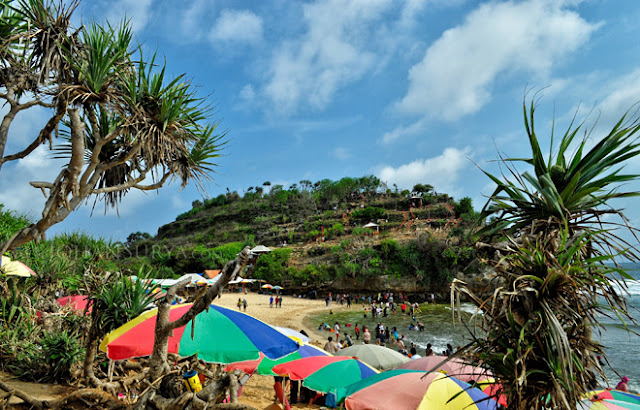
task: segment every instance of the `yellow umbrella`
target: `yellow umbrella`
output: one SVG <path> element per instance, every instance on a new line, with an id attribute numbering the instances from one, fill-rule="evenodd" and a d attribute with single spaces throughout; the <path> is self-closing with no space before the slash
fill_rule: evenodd
<path id="1" fill-rule="evenodd" d="M 37 276 L 35 272 L 23 263 L 18 261 L 11 261 L 7 256 L 2 256 L 0 259 L 0 272 L 8 276 L 29 277 L 33 276 Z"/>

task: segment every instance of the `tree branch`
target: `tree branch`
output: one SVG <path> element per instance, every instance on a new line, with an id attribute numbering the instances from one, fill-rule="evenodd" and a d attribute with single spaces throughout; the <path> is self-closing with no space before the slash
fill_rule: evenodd
<path id="1" fill-rule="evenodd" d="M 84 163 L 85 142 L 84 123 L 80 118 L 78 109 L 69 109 L 68 111 L 71 122 L 70 130 L 71 138 L 71 158 L 68 167 L 68 177 L 70 188 L 74 196 L 80 195 L 80 190 L 78 181 L 78 177 L 82 170 Z"/>
<path id="2" fill-rule="evenodd" d="M 230 261 L 225 265 L 217 282 L 209 288 L 202 298 L 198 299 L 188 311 L 181 317 L 175 321 L 169 323 L 168 327 L 172 330 L 185 325 L 209 306 L 212 301 L 230 281 L 236 278 L 249 261 L 250 257 L 249 251 L 250 247 L 246 246 L 234 260 Z"/>
<path id="3" fill-rule="evenodd" d="M 150 185 L 140 185 L 137 184 L 133 187 L 140 190 L 155 190 L 161 188 L 169 177 L 174 174 L 170 173 L 165 173 L 160 181 Z"/>

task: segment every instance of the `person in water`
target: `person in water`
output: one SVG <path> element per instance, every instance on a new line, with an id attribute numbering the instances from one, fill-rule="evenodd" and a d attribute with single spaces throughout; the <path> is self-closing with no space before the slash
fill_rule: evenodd
<path id="1" fill-rule="evenodd" d="M 628 385 L 629 379 L 627 376 L 623 376 L 621 380 L 617 385 L 615 389 L 618 390 L 626 392 L 628 392 Z"/>

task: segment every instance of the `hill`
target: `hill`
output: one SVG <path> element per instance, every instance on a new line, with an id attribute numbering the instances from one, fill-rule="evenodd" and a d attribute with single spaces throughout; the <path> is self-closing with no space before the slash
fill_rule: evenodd
<path id="1" fill-rule="evenodd" d="M 391 289 L 418 292 L 444 288 L 455 274 L 477 272 L 479 268 L 473 247 L 463 239 L 475 217 L 470 198 L 463 198 L 457 201 L 445 194 L 434 193 L 432 186 L 419 184 L 408 190 L 388 189 L 374 175 L 360 178 L 344 178 L 338 181 L 324 180 L 313 183 L 304 180 L 287 188 L 266 182 L 260 187 L 249 187 L 243 195 L 232 191 L 204 201 L 194 200 L 191 210 L 178 216 L 174 222 L 160 227 L 155 238 L 139 232 L 130 235 L 122 263 L 133 270 L 142 263 L 152 265 L 161 277 L 220 268 L 244 246 L 262 244 L 275 249 L 271 253 L 260 257 L 252 272 L 253 277 L 284 285 L 291 289 L 324 288 L 339 290 L 366 289 L 370 290 Z"/>

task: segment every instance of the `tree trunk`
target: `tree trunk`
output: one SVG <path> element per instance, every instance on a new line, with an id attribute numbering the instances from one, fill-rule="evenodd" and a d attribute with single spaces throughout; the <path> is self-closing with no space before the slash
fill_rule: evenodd
<path id="1" fill-rule="evenodd" d="M 220 279 L 203 294 L 183 316 L 173 322 L 169 322 L 170 305 L 179 289 L 187 284 L 187 280 L 183 281 L 172 286 L 168 291 L 165 297 L 158 301 L 158 311 L 155 332 L 155 337 L 153 350 L 150 360 L 150 376 L 151 380 L 155 380 L 160 377 L 170 369 L 167 363 L 167 358 L 168 340 L 173 330 L 177 328 L 185 325 L 208 307 L 212 301 L 230 281 L 237 277 L 248 262 L 251 256 L 249 252 L 249 247 L 245 247 L 234 260 L 228 262 L 222 270 Z"/>

